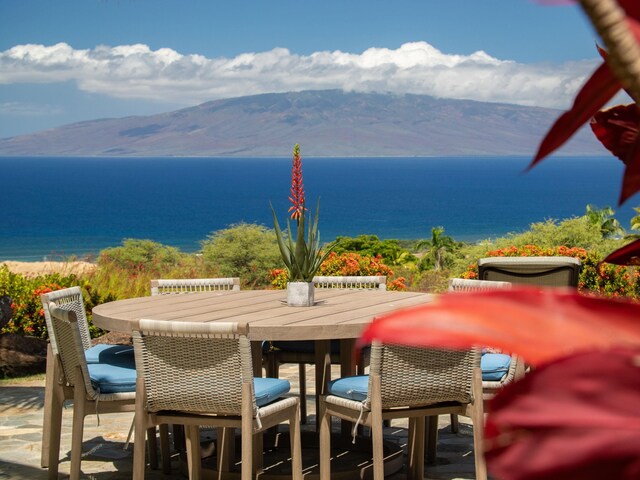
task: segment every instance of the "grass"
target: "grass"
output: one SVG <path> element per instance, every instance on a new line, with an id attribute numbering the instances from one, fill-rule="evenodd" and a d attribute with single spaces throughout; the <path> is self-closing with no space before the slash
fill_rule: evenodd
<path id="1" fill-rule="evenodd" d="M 45 379 L 45 373 L 37 373 L 39 374 L 25 375 L 27 376 L 8 378 L 0 378 L 0 387 L 5 386 L 14 385 L 24 383 L 44 381 Z"/>

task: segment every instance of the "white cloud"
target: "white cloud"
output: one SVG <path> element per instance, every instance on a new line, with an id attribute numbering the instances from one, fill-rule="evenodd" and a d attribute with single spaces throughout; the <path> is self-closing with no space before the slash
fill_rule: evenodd
<path id="1" fill-rule="evenodd" d="M 360 54 L 322 51 L 307 56 L 297 55 L 283 48 L 257 53 L 245 53 L 232 58 L 209 58 L 199 55 L 183 55 L 169 48 L 154 51 L 145 45 L 99 46 L 93 49 L 77 50 L 64 43 L 51 46 L 35 45 L 19 45 L 0 53 L 0 84 L 29 83 L 46 83 L 74 81 L 81 90 L 123 98 L 134 98 L 190 105 L 216 99 L 263 93 L 337 88 L 345 90 L 424 94 L 440 97 L 514 103 L 523 105 L 567 108 L 577 90 L 596 65 L 596 60 L 558 64 L 519 64 L 513 61 L 497 59 L 480 50 L 468 56 L 445 54 L 426 42 L 405 43 L 397 49 L 371 48 Z"/>

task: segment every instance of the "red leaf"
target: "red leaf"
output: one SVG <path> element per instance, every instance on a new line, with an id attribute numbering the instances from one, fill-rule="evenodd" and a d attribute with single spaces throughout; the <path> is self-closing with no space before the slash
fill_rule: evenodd
<path id="1" fill-rule="evenodd" d="M 584 124 L 614 96 L 621 87 L 620 83 L 614 75 L 606 62 L 603 62 L 586 82 L 575 98 L 572 108 L 558 118 L 541 143 L 537 153 L 529 168 L 533 167 L 537 163 L 562 145 Z"/>
<path id="2" fill-rule="evenodd" d="M 640 265 L 640 239 L 638 239 L 616 250 L 607 256 L 603 261 L 603 262 L 621 265 Z"/>
<path id="3" fill-rule="evenodd" d="M 625 160 L 625 169 L 623 179 L 623 183 L 619 200 L 619 204 L 621 205 L 634 194 L 640 190 L 640 142 L 637 140 L 633 147 L 633 148 Z"/>
<path id="4" fill-rule="evenodd" d="M 445 294 L 438 297 L 433 303 L 418 307 L 399 311 L 380 318 L 368 326 L 361 338 L 363 344 L 377 338 L 385 342 L 419 346 L 454 348 L 464 348 L 474 345 L 490 346 L 519 354 L 532 364 L 539 364 L 577 351 L 623 344 L 640 346 L 640 304 L 624 300 L 615 300 L 582 295 L 572 289 L 540 288 L 529 286 L 515 286 L 511 289 L 480 292 Z"/>
<path id="5" fill-rule="evenodd" d="M 640 3 L 636 0 L 618 0 L 619 5 L 625 10 L 625 12 L 630 19 L 640 20 Z"/>
<path id="6" fill-rule="evenodd" d="M 486 427 L 486 457 L 489 471 L 498 478 L 513 480 L 565 480 L 640 479 L 640 402 L 640 350 L 615 349 L 606 351 L 587 352 L 560 359 L 536 369 L 521 380 L 506 386 L 490 403 Z"/>
<path id="7" fill-rule="evenodd" d="M 590 124 L 594 133 L 603 146 L 613 153 L 615 156 L 624 161 L 628 158 L 638 138 L 638 126 L 640 123 L 640 114 L 635 103 L 627 105 L 620 105 L 597 112 L 591 120 Z"/>

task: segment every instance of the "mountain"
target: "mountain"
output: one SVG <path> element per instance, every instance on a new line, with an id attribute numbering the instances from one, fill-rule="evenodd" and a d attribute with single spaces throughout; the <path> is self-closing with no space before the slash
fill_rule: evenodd
<path id="1" fill-rule="evenodd" d="M 459 155 L 533 155 L 544 134 L 561 112 L 553 109 L 464 100 L 442 99 L 424 95 L 401 95 L 366 93 L 349 93 L 335 90 L 248 96 L 208 102 L 197 106 L 157 115 L 86 121 L 27 135 L 0 139 L 0 156 L 231 156 L 253 157 L 268 156 L 287 157 L 294 144 L 299 142 L 304 156 L 436 156 Z M 589 130 L 583 129 L 558 153 L 566 155 L 601 155 L 605 152 Z"/>

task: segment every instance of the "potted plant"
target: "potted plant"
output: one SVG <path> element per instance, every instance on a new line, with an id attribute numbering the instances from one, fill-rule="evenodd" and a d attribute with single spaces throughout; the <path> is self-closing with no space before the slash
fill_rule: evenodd
<path id="1" fill-rule="evenodd" d="M 287 232 L 283 233 L 272 205 L 270 204 L 273 216 L 276 235 L 281 255 L 287 271 L 289 280 L 287 286 L 287 303 L 291 306 L 312 306 L 314 302 L 314 286 L 312 280 L 324 260 L 338 242 L 333 242 L 322 250 L 318 228 L 319 198 L 317 203 L 315 215 L 307 214 L 302 174 L 302 165 L 299 145 L 295 144 L 293 152 L 291 187 L 291 195 L 289 199 L 292 204 L 288 211 L 291 217 L 287 219 Z M 296 229 L 295 242 L 293 233 L 291 220 L 295 221 Z"/>

